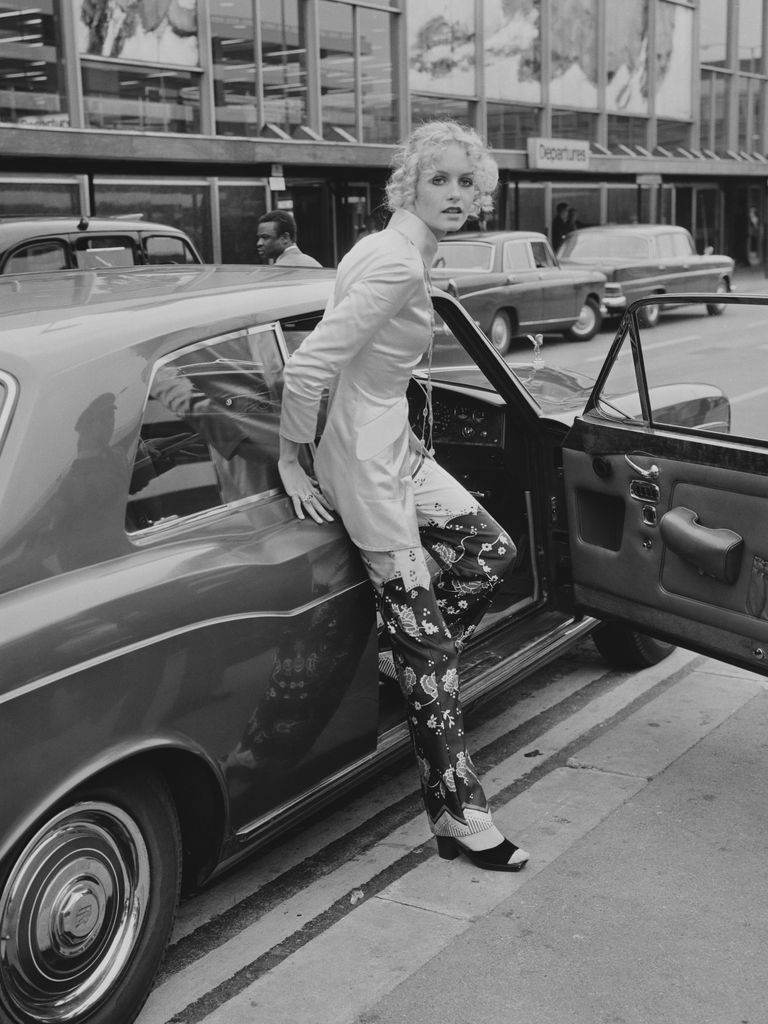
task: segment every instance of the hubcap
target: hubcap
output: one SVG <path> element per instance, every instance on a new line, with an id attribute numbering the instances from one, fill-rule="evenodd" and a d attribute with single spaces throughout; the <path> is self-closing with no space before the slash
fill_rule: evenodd
<path id="1" fill-rule="evenodd" d="M 14 1022 L 40 1021 L 44 1024 L 62 1024 L 86 1014 L 104 998 L 127 964 L 140 933 L 147 906 L 149 887 L 149 861 L 146 845 L 136 822 L 120 808 L 107 803 L 91 802 L 74 805 L 51 820 L 33 838 L 18 859 L 5 884 L 0 900 L 0 972 L 3 984 L 0 999 Z"/>

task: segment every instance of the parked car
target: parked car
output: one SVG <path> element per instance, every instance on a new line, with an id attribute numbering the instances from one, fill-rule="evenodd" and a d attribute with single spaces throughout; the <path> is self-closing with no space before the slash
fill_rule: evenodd
<path id="1" fill-rule="evenodd" d="M 603 301 L 608 314 L 614 316 L 622 314 L 629 303 L 639 298 L 670 293 L 712 292 L 723 294 L 730 292 L 735 262 L 729 256 L 713 254 L 711 247 L 699 256 L 689 232 L 681 226 L 660 225 L 607 225 L 579 229 L 568 235 L 558 250 L 558 257 L 565 268 L 593 268 L 603 273 L 607 280 Z M 657 324 L 662 306 L 656 302 L 642 306 L 643 324 L 649 328 Z M 721 315 L 726 305 L 716 298 L 705 305 L 709 315 Z"/>
<path id="2" fill-rule="evenodd" d="M 202 263 L 201 258 L 193 243 L 183 231 L 171 226 L 147 222 L 140 219 L 112 218 L 16 218 L 0 218 L 0 274 L 16 274 L 74 269 L 97 269 L 143 265 Z"/>
<path id="3" fill-rule="evenodd" d="M 276 471 L 282 366 L 322 314 L 335 275 L 296 268 L 189 266 L 0 277 L 0 774 L 0 1017 L 11 1024 L 128 1024 L 140 1011 L 170 935 L 179 891 L 192 890 L 404 752 L 409 742 L 400 693 L 380 676 L 375 601 L 357 552 L 340 524 L 296 520 Z M 519 553 L 462 664 L 466 705 L 512 684 L 590 634 L 614 665 L 643 666 L 665 657 L 674 641 L 765 671 L 754 650 L 768 648 L 766 615 L 745 615 L 751 553 L 768 552 L 768 520 L 754 511 L 768 499 L 768 451 L 729 438 L 729 400 L 713 385 L 634 378 L 635 359 L 621 355 L 637 331 L 632 316 L 609 356 L 605 379 L 595 392 L 586 377 L 545 365 L 508 366 L 455 299 L 435 293 L 444 357 L 432 371 L 432 441 L 438 459 L 477 495 L 515 540 Z M 424 425 L 429 356 L 415 371 L 408 394 L 415 428 Z"/>
<path id="4" fill-rule="evenodd" d="M 513 339 L 529 333 L 561 333 L 571 340 L 588 340 L 600 329 L 603 313 L 602 300 L 605 278 L 596 271 L 561 267 L 545 235 L 515 230 L 456 234 L 440 241 L 431 273 L 433 282 L 458 298 L 501 354 L 509 350 Z"/>

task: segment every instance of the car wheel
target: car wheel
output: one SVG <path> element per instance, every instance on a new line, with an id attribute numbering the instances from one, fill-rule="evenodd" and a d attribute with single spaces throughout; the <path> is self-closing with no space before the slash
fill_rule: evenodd
<path id="1" fill-rule="evenodd" d="M 648 328 L 652 328 L 657 325 L 660 317 L 660 306 L 657 302 L 643 307 L 638 312 L 639 318 L 642 325 Z"/>
<path id="2" fill-rule="evenodd" d="M 506 354 L 509 350 L 511 345 L 512 335 L 511 321 L 509 314 L 502 310 L 495 313 L 490 326 L 489 334 L 489 338 L 494 348 L 502 355 Z"/>
<path id="3" fill-rule="evenodd" d="M 707 313 L 712 316 L 722 315 L 726 309 L 727 303 L 714 303 L 706 305 Z M 716 290 L 718 294 L 727 294 L 730 290 L 726 280 L 719 280 Z"/>
<path id="4" fill-rule="evenodd" d="M 175 807 L 166 786 L 152 773 L 135 770 L 130 775 L 112 773 L 77 791 L 28 836 L 3 867 L 0 896 L 0 1017 L 9 1024 L 128 1024 L 135 1019 L 148 994 L 172 929 L 180 882 L 180 833 Z"/>
<path id="5" fill-rule="evenodd" d="M 593 641 L 598 650 L 612 668 L 619 669 L 641 669 L 655 665 L 667 657 L 675 650 L 675 646 L 634 630 L 630 627 L 619 623 L 602 623 L 592 634 Z"/>
<path id="6" fill-rule="evenodd" d="M 579 317 L 565 333 L 566 338 L 576 341 L 583 341 L 590 340 L 600 329 L 602 322 L 599 305 L 594 298 L 588 297 L 580 311 Z"/>

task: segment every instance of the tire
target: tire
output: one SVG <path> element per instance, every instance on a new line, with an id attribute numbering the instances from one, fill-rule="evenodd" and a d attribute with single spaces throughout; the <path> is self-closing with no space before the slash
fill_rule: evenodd
<path id="1" fill-rule="evenodd" d="M 171 933 L 181 878 L 181 838 L 175 807 L 165 784 L 151 772 L 134 769 L 131 774 L 111 772 L 74 792 L 28 835 L 3 865 L 0 887 L 0 1019 L 11 1024 L 131 1024 L 147 997 Z"/>
<path id="2" fill-rule="evenodd" d="M 630 627 L 619 623 L 602 623 L 592 634 L 592 639 L 600 653 L 612 668 L 622 670 L 640 669 L 650 667 L 665 659 L 675 650 L 675 646 L 634 630 Z"/>
<path id="3" fill-rule="evenodd" d="M 660 305 L 656 303 L 641 308 L 638 312 L 641 325 L 647 328 L 654 328 L 658 323 L 660 316 Z"/>
<path id="4" fill-rule="evenodd" d="M 506 355 L 510 348 L 512 339 L 512 330 L 510 316 L 505 310 L 499 310 L 494 315 L 489 328 L 489 339 L 494 348 L 502 355 Z"/>
<path id="5" fill-rule="evenodd" d="M 565 333 L 565 337 L 574 341 L 587 341 L 596 335 L 602 324 L 602 318 L 598 302 L 593 297 L 588 297 L 582 307 L 578 318 Z"/>
<path id="6" fill-rule="evenodd" d="M 711 304 L 706 304 L 706 310 L 709 316 L 714 316 L 722 315 L 725 311 L 727 303 L 715 303 Z M 718 282 L 716 290 L 718 294 L 727 294 L 730 290 L 728 283 L 724 278 Z"/>

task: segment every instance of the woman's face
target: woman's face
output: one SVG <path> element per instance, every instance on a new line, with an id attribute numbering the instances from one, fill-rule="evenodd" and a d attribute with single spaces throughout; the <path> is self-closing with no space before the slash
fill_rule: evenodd
<path id="1" fill-rule="evenodd" d="M 474 174 L 473 165 L 463 146 L 457 143 L 450 143 L 443 150 L 438 152 L 433 161 L 420 172 L 412 211 L 440 238 L 448 232 L 456 231 L 462 227 L 472 209 L 475 197 Z"/>

